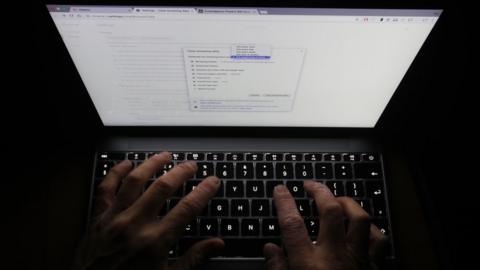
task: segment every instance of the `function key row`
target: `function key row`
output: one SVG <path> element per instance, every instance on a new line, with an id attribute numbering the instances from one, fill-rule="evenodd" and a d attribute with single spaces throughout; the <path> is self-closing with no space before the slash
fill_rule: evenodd
<path id="1" fill-rule="evenodd" d="M 365 153 L 361 154 L 355 153 L 288 153 L 223 153 L 184 152 L 172 152 L 172 158 L 174 161 L 187 160 L 201 161 L 205 160 L 210 161 L 333 161 L 341 161 L 348 162 L 363 161 L 372 162 L 379 161 L 379 155 L 374 153 Z M 99 154 L 99 160 L 121 160 L 125 159 L 134 160 L 144 160 L 156 153 L 150 152 L 130 152 L 126 153 L 116 152 L 104 152 Z"/>

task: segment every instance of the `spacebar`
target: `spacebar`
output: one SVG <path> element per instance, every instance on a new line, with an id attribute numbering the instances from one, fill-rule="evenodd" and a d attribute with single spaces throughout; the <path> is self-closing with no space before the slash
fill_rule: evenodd
<path id="1" fill-rule="evenodd" d="M 220 254 L 221 257 L 264 257 L 263 252 L 263 246 L 267 243 L 274 243 L 280 246 L 280 238 L 272 238 L 250 239 L 225 239 L 224 237 L 225 246 L 224 250 Z"/>

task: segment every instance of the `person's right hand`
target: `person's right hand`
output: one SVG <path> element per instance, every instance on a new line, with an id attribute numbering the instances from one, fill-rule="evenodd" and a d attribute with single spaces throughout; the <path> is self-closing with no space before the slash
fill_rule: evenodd
<path id="1" fill-rule="evenodd" d="M 320 223 L 318 236 L 315 242 L 311 241 L 304 222 L 297 209 L 294 199 L 285 186 L 276 186 L 274 192 L 274 198 L 279 220 L 283 243 L 287 254 L 279 247 L 270 243 L 265 245 L 264 250 L 268 270 L 343 270 L 376 269 L 384 259 L 385 249 L 387 242 L 387 237 L 382 234 L 376 226 L 370 223 L 369 215 L 353 200 L 347 197 L 336 198 L 325 185 L 312 181 L 305 181 L 304 186 L 309 195 L 314 198 L 319 214 Z M 348 221 L 348 226 L 345 225 L 345 217 Z"/>

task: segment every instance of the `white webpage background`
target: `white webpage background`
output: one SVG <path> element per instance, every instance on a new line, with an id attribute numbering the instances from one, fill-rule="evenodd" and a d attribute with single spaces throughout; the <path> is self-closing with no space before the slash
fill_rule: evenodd
<path id="1" fill-rule="evenodd" d="M 64 18 L 61 13 L 51 14 L 104 124 L 110 126 L 297 126 L 324 127 L 373 127 L 378 119 L 432 28 L 435 21 L 415 23 L 407 22 L 383 23 L 354 21 L 355 16 L 241 15 L 220 15 L 214 14 L 174 15 L 166 14 L 156 18 Z M 216 112 L 190 111 L 182 52 L 182 47 L 196 47 L 229 46 L 238 43 L 268 44 L 273 47 L 302 48 L 306 50 L 292 111 L 288 112 Z"/>

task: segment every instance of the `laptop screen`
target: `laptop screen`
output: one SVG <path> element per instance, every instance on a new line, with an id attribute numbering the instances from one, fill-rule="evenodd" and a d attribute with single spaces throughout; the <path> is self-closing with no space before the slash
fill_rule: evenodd
<path id="1" fill-rule="evenodd" d="M 440 10 L 358 9 L 181 7 L 80 6 L 48 5 L 48 9 L 90 96 L 105 126 L 236 126 L 289 127 L 374 127 L 380 116 L 440 15 Z"/>

